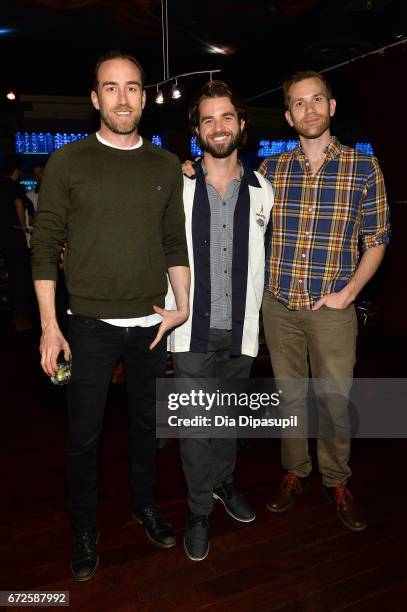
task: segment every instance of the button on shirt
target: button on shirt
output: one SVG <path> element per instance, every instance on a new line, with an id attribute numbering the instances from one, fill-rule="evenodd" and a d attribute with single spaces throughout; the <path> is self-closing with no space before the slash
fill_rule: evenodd
<path id="1" fill-rule="evenodd" d="M 232 326 L 231 300 L 232 296 L 232 268 L 233 246 L 233 227 L 234 213 L 241 183 L 241 178 L 232 180 L 224 196 L 220 196 L 216 189 L 206 180 L 207 190 L 211 214 L 210 231 L 210 267 L 211 289 L 211 304 L 210 327 L 213 328 L 231 330 Z"/>
<path id="2" fill-rule="evenodd" d="M 359 153 L 353 149 L 340 144 L 334 137 L 326 150 L 325 161 L 316 174 L 312 174 L 306 158 L 300 146 L 292 151 L 264 160 L 258 171 L 272 182 L 275 192 L 274 206 L 272 210 L 272 230 L 266 258 L 266 288 L 274 294 L 278 300 L 292 310 L 311 309 L 315 302 L 323 295 L 341 290 L 349 281 L 357 267 L 359 255 L 359 241 L 362 250 L 388 243 L 390 230 L 388 208 L 383 178 L 378 162 L 374 157 Z"/>

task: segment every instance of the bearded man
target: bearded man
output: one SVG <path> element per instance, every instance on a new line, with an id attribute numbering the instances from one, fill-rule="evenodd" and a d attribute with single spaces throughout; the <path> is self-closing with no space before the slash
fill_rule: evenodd
<path id="1" fill-rule="evenodd" d="M 297 131 L 300 142 L 296 149 L 265 160 L 259 170 L 274 185 L 275 201 L 272 213 L 271 231 L 266 258 L 266 280 L 263 307 L 264 328 L 275 377 L 284 390 L 282 407 L 287 413 L 306 420 L 309 369 L 314 377 L 320 381 L 317 386 L 322 393 L 317 393 L 320 411 L 332 422 L 334 435 L 320 435 L 318 442 L 318 461 L 326 496 L 335 500 L 338 517 L 350 530 L 359 531 L 367 527 L 364 511 L 350 491 L 347 483 L 351 475 L 349 464 L 350 449 L 348 403 L 356 355 L 357 320 L 353 303 L 357 295 L 374 274 L 381 263 L 389 237 L 388 208 L 383 178 L 377 159 L 343 145 L 330 133 L 330 121 L 337 107 L 329 85 L 322 74 L 313 71 L 297 72 L 283 84 L 287 123 Z M 312 467 L 306 437 L 282 438 L 281 458 L 285 472 L 280 487 L 273 492 L 267 505 L 271 512 L 282 513 L 292 506 L 308 481 Z M 359 242 L 363 251 L 359 259 Z"/>
<path id="2" fill-rule="evenodd" d="M 190 315 L 187 321 L 171 333 L 169 344 L 173 359 L 175 377 L 180 378 L 248 378 L 258 349 L 259 317 L 264 284 L 264 237 L 273 201 L 273 191 L 269 182 L 238 159 L 238 149 L 245 139 L 246 109 L 228 85 L 220 81 L 211 81 L 204 86 L 190 111 L 190 127 L 204 152 L 204 157 L 195 166 L 195 176 L 184 178 L 184 202 L 188 249 L 191 265 Z M 220 439 L 215 437 L 202 439 L 189 437 L 180 440 L 181 457 L 188 488 L 189 513 L 184 538 L 184 546 L 187 556 L 194 561 L 204 560 L 209 550 L 209 516 L 213 508 L 213 499 L 220 500 L 231 517 L 240 522 L 252 522 L 256 516 L 243 495 L 236 489 L 233 479 L 236 456 L 236 438 Z M 169 294 L 169 307 L 175 303 Z"/>
<path id="3" fill-rule="evenodd" d="M 99 131 L 87 138 L 64 147 L 53 154 L 48 162 L 40 192 L 36 224 L 31 244 L 33 276 L 41 314 L 42 334 L 40 346 L 41 364 L 47 375 L 52 376 L 57 369 L 57 355 L 63 350 L 66 360 L 72 355 L 72 378 L 68 386 L 68 436 L 66 456 L 69 513 L 75 537 L 71 566 L 74 577 L 81 582 L 95 575 L 98 563 L 96 545 L 100 535 L 96 521 L 96 502 L 97 458 L 107 391 L 116 362 L 120 358 L 124 365 L 128 396 L 130 480 L 134 518 L 145 527 L 149 539 L 159 547 L 167 548 L 176 545 L 172 527 L 162 519 L 155 505 L 155 460 L 157 446 L 155 432 L 155 379 L 164 376 L 166 359 L 166 332 L 188 318 L 189 273 L 182 201 L 182 176 L 177 158 L 169 152 L 160 150 L 138 134 L 138 126 L 145 103 L 142 67 L 133 56 L 115 50 L 102 56 L 96 65 L 91 99 L 101 118 Z M 59 329 L 55 314 L 55 285 L 59 255 L 66 242 L 64 265 L 71 313 L 68 342 Z M 163 309 L 167 290 L 167 272 L 175 296 L 174 310 Z"/>

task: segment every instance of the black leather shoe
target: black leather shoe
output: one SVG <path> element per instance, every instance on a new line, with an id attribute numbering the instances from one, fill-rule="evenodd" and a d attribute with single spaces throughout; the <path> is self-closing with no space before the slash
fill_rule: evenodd
<path id="1" fill-rule="evenodd" d="M 208 531 L 209 523 L 207 515 L 198 515 L 191 512 L 189 514 L 184 536 L 184 548 L 188 558 L 194 561 L 202 561 L 207 557 L 209 550 L 209 546 Z"/>
<path id="2" fill-rule="evenodd" d="M 176 545 L 176 539 L 171 525 L 165 521 L 163 519 L 159 513 L 158 509 L 154 507 L 148 507 L 140 511 L 133 511 L 133 517 L 139 524 L 143 524 L 148 538 L 155 545 L 162 548 L 170 548 Z"/>
<path id="3" fill-rule="evenodd" d="M 255 520 L 256 516 L 245 497 L 240 493 L 237 490 L 232 482 L 224 482 L 219 487 L 215 487 L 213 491 L 213 498 L 222 502 L 228 514 L 238 521 L 243 522 L 251 522 Z"/>
<path id="4" fill-rule="evenodd" d="M 100 531 L 96 529 L 91 531 L 80 531 L 75 534 L 75 541 L 71 564 L 71 568 L 74 578 L 78 581 L 86 581 L 90 579 L 95 575 L 99 562 L 99 558 L 96 553 L 96 546 L 100 537 Z"/>

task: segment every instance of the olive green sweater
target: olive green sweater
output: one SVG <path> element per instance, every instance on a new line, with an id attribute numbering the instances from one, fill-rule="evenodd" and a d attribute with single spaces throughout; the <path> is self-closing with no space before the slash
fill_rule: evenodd
<path id="1" fill-rule="evenodd" d="M 64 266 L 72 313 L 91 317 L 104 318 L 138 317 L 153 313 L 153 305 L 163 306 L 167 287 L 166 269 L 173 266 L 188 266 L 182 198 L 183 181 L 179 161 L 175 155 L 156 147 L 144 139 L 141 147 L 133 150 L 121 150 L 104 145 L 92 136 L 68 145 L 54 152 L 47 165 L 40 192 L 36 222 L 31 242 L 33 279 L 56 280 L 59 254 L 66 241 Z"/>

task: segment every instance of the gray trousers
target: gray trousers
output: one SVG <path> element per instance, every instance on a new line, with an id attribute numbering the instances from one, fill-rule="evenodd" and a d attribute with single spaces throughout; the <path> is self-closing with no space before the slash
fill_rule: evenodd
<path id="1" fill-rule="evenodd" d="M 211 438 L 202 439 L 190 438 L 180 439 L 180 446 L 182 465 L 188 488 L 188 503 L 190 511 L 199 515 L 207 515 L 211 513 L 213 508 L 213 489 L 222 483 L 233 481 L 233 475 L 236 459 L 236 438 L 221 439 Z M 249 378 L 254 358 L 244 355 L 237 357 L 229 357 L 231 332 L 226 330 L 210 329 L 208 351 L 204 353 L 181 352 L 172 354 L 174 366 L 175 378 Z"/>

